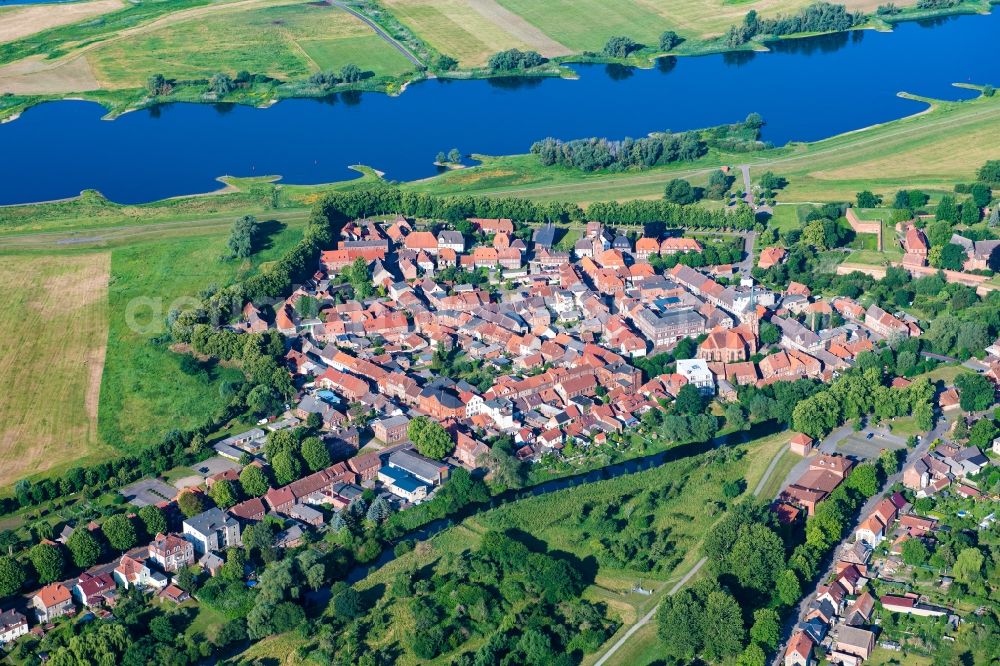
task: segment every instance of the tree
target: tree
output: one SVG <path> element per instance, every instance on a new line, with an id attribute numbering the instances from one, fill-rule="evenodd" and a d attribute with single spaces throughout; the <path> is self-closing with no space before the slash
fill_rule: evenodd
<path id="1" fill-rule="evenodd" d="M 205 504 L 201 494 L 193 491 L 187 491 L 180 494 L 177 499 L 177 503 L 183 515 L 188 518 L 202 513 L 205 509 Z"/>
<path id="2" fill-rule="evenodd" d="M 760 323 L 760 330 L 759 334 L 760 340 L 763 345 L 771 345 L 776 344 L 780 341 L 782 333 L 780 329 L 774 324 L 766 321 Z"/>
<path id="3" fill-rule="evenodd" d="M 359 67 L 353 64 L 348 64 L 343 66 L 340 72 L 340 79 L 346 83 L 356 83 L 362 80 L 364 73 Z"/>
<path id="4" fill-rule="evenodd" d="M 775 610 L 768 608 L 762 608 L 754 611 L 754 622 L 750 631 L 750 637 L 753 642 L 766 647 L 772 650 L 776 649 L 780 641 L 781 624 L 779 615 Z"/>
<path id="5" fill-rule="evenodd" d="M 670 51 L 679 44 L 683 40 L 673 31 L 666 31 L 660 34 L 659 45 L 661 51 Z"/>
<path id="6" fill-rule="evenodd" d="M 944 221 L 953 223 L 958 221 L 958 208 L 954 197 L 950 195 L 944 195 L 941 199 L 935 211 L 935 218 L 940 221 Z"/>
<path id="7" fill-rule="evenodd" d="M 705 408 L 705 400 L 699 389 L 691 384 L 685 384 L 678 392 L 674 405 L 674 414 L 690 415 L 699 414 L 703 412 Z"/>
<path id="8" fill-rule="evenodd" d="M 158 534 L 167 532 L 167 520 L 162 510 L 158 507 L 154 505 L 148 505 L 139 509 L 138 515 L 144 526 L 147 535 L 152 537 Z"/>
<path id="9" fill-rule="evenodd" d="M 860 208 L 874 208 L 881 204 L 882 200 L 881 197 L 874 194 L 871 191 L 865 190 L 864 191 L 858 192 L 856 196 L 857 206 Z"/>
<path id="10" fill-rule="evenodd" d="M 298 479 L 302 476 L 302 463 L 297 454 L 293 451 L 281 451 L 271 458 L 271 466 L 273 470 L 276 482 L 280 487 Z"/>
<path id="11" fill-rule="evenodd" d="M 261 416 L 273 413 L 281 405 L 281 397 L 271 386 L 264 384 L 258 384 L 247 394 L 246 403 L 248 411 L 255 416 Z"/>
<path id="12" fill-rule="evenodd" d="M 239 493 L 235 483 L 227 479 L 222 479 L 214 482 L 208 492 L 209 495 L 218 507 L 222 509 L 228 509 L 236 504 L 240 501 Z"/>
<path id="13" fill-rule="evenodd" d="M 269 484 L 266 476 L 262 469 L 255 465 L 247 465 L 241 472 L 239 478 L 244 494 L 250 497 L 259 497 L 264 495 L 269 489 Z"/>
<path id="14" fill-rule="evenodd" d="M 753 524 L 742 528 L 729 557 L 729 568 L 743 586 L 761 592 L 771 590 L 775 577 L 785 567 L 784 546 L 779 536 L 765 525 Z"/>
<path id="15" fill-rule="evenodd" d="M 977 170 L 977 179 L 982 182 L 989 183 L 1000 183 L 1000 160 L 990 160 Z"/>
<path id="16" fill-rule="evenodd" d="M 424 416 L 420 416 L 411 420 L 407 428 L 408 436 L 422 455 L 435 459 L 443 459 L 454 449 L 454 443 L 446 430 L 438 423 Z"/>
<path id="17" fill-rule="evenodd" d="M 216 73 L 210 78 L 209 85 L 210 90 L 217 95 L 222 96 L 226 95 L 234 89 L 235 85 L 231 77 L 225 73 Z"/>
<path id="18" fill-rule="evenodd" d="M 28 556 L 37 574 L 40 583 L 45 584 L 59 580 L 64 577 L 65 563 L 63 555 L 59 547 L 46 543 L 38 543 L 28 551 Z"/>
<path id="19" fill-rule="evenodd" d="M 436 156 L 435 161 L 438 164 L 444 164 L 448 161 L 446 153 L 443 151 L 439 151 Z"/>
<path id="20" fill-rule="evenodd" d="M 337 583 L 331 591 L 333 595 L 331 600 L 330 607 L 335 617 L 344 622 L 348 622 L 360 616 L 362 612 L 362 601 L 359 593 L 352 587 L 343 583 Z"/>
<path id="21" fill-rule="evenodd" d="M 957 581 L 967 584 L 971 584 L 978 583 L 981 579 L 981 574 L 984 562 L 984 558 L 982 552 L 976 548 L 969 547 L 962 550 L 958 555 L 953 566 L 952 571 Z"/>
<path id="22" fill-rule="evenodd" d="M 614 36 L 608 39 L 603 49 L 604 54 L 611 57 L 624 58 L 643 47 L 638 43 L 626 36 Z"/>
<path id="23" fill-rule="evenodd" d="M 534 51 L 521 51 L 517 49 L 510 49 L 505 51 L 499 52 L 490 57 L 488 63 L 488 67 L 494 72 L 520 70 L 538 66 L 544 63 L 545 59 L 538 53 Z"/>
<path id="24" fill-rule="evenodd" d="M 739 656 L 736 661 L 737 666 L 766 666 L 766 655 L 763 649 L 756 643 L 751 643 Z"/>
<path id="25" fill-rule="evenodd" d="M 776 589 L 779 599 L 783 605 L 788 606 L 794 605 L 802 595 L 801 586 L 797 574 L 792 569 L 785 569 L 778 578 L 776 582 Z"/>
<path id="26" fill-rule="evenodd" d="M 866 497 L 872 497 L 878 492 L 880 484 L 879 484 L 877 471 L 874 465 L 868 464 L 862 464 L 857 466 L 847 479 L 846 483 L 849 488 L 853 488 L 859 491 Z"/>
<path id="27" fill-rule="evenodd" d="M 694 609 L 700 604 L 694 593 L 688 589 L 682 589 L 676 595 L 665 597 L 662 601 L 657 613 L 658 634 L 665 654 L 679 661 L 688 662 L 701 651 L 703 639 L 703 625 L 700 615 Z"/>
<path id="28" fill-rule="evenodd" d="M 665 186 L 665 199 L 675 204 L 684 205 L 695 203 L 697 199 L 696 193 L 688 181 L 681 179 L 673 179 Z"/>
<path id="29" fill-rule="evenodd" d="M 714 170 L 709 176 L 707 188 L 705 190 L 704 195 L 711 199 L 722 199 L 729 190 L 733 181 L 732 177 L 727 175 L 720 170 Z"/>
<path id="30" fill-rule="evenodd" d="M 26 573 L 22 565 L 13 556 L 4 556 L 0 558 L 0 598 L 11 596 L 19 592 L 26 580 Z"/>
<path id="31" fill-rule="evenodd" d="M 154 96 L 158 96 L 169 93 L 170 89 L 170 86 L 168 82 L 162 74 L 156 74 L 147 79 L 147 89 L 150 94 Z"/>
<path id="32" fill-rule="evenodd" d="M 443 71 L 451 71 L 457 68 L 459 64 L 457 60 L 449 56 L 444 55 L 440 55 L 435 62 L 436 69 Z"/>
<path id="33" fill-rule="evenodd" d="M 949 242 L 942 246 L 933 246 L 928 255 L 928 261 L 933 267 L 949 270 L 961 271 L 965 260 L 965 252 L 961 246 Z"/>
<path id="34" fill-rule="evenodd" d="M 373 500 L 366 513 L 366 519 L 375 524 L 380 524 L 388 518 L 391 512 L 391 509 L 388 503 L 381 494 Z"/>
<path id="35" fill-rule="evenodd" d="M 231 255 L 236 258 L 246 258 L 254 254 L 261 230 L 257 219 L 252 215 L 245 215 L 234 222 L 227 244 Z"/>
<path id="36" fill-rule="evenodd" d="M 66 545 L 70 553 L 75 566 L 85 569 L 94 565 L 99 561 L 102 551 L 101 545 L 89 530 L 84 526 L 80 525 L 73 532 L 67 541 Z"/>
<path id="37" fill-rule="evenodd" d="M 984 410 L 994 403 L 995 395 L 995 389 L 993 384 L 983 376 L 978 374 L 967 374 L 958 376 L 955 380 L 955 385 L 960 393 L 960 407 L 967 412 L 976 412 Z"/>
<path id="38" fill-rule="evenodd" d="M 137 536 L 134 524 L 125 514 L 116 514 L 105 521 L 102 526 L 102 531 L 109 544 L 116 550 L 123 552 L 135 546 L 137 542 Z"/>
<path id="39" fill-rule="evenodd" d="M 910 538 L 902 544 L 901 552 L 903 561 L 907 564 L 913 566 L 919 566 L 925 564 L 929 556 L 929 552 L 923 541 L 919 538 Z"/>
<path id="40" fill-rule="evenodd" d="M 740 606 L 730 594 L 722 590 L 710 592 L 706 600 L 703 622 L 705 627 L 711 628 L 704 633 L 704 655 L 708 661 L 715 662 L 734 657 L 744 649 L 745 633 Z"/>
<path id="41" fill-rule="evenodd" d="M 452 163 L 460 163 L 462 159 L 462 155 L 460 151 L 456 148 L 452 148 L 448 153 L 448 161 Z"/>
<path id="42" fill-rule="evenodd" d="M 315 472 L 328 467 L 333 463 L 328 449 L 323 440 L 317 437 L 309 437 L 302 441 L 301 450 L 302 457 L 310 471 Z"/>

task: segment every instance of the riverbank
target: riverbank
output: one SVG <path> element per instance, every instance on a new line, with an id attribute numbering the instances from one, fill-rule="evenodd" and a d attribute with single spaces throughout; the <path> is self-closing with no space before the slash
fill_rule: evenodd
<path id="1" fill-rule="evenodd" d="M 150 21 L 134 26 L 128 21 L 120 33 L 106 31 L 90 37 L 93 27 L 65 26 L 0 46 L 0 123 L 19 119 L 25 110 L 42 103 L 70 99 L 83 99 L 100 104 L 105 110 L 104 119 L 111 120 L 129 112 L 176 103 L 221 104 L 266 107 L 283 100 L 358 95 L 367 91 L 397 96 L 413 84 L 433 77 L 448 81 L 493 79 L 503 86 L 545 78 L 579 78 L 574 65 L 599 64 L 623 68 L 617 76 L 628 77 L 628 69 L 671 68 L 676 57 L 722 54 L 737 60 L 772 50 L 777 45 L 833 35 L 838 33 L 800 33 L 778 37 L 763 34 L 735 47 L 722 36 L 684 39 L 668 50 L 643 44 L 625 57 L 613 57 L 591 50 L 552 57 L 542 66 L 521 70 L 497 72 L 483 66 L 463 67 L 444 65 L 443 56 L 388 13 L 367 12 L 334 3 L 377 31 L 360 47 L 352 46 L 350 52 L 335 51 L 342 62 L 343 55 L 369 61 L 372 68 L 362 80 L 328 87 L 305 79 L 310 68 L 330 62 L 329 58 L 317 59 L 304 51 L 306 60 L 295 62 L 292 55 L 279 52 L 282 64 L 276 69 L 287 76 L 252 74 L 250 80 L 221 95 L 210 91 L 208 78 L 177 76 L 169 72 L 170 88 L 154 95 L 141 86 L 143 66 L 127 75 L 107 58 L 131 58 L 141 63 L 149 58 L 142 50 L 146 33 L 159 34 L 155 29 L 168 30 L 194 20 L 220 20 L 219 14 L 240 16 L 251 11 L 290 10 L 284 6 L 272 7 L 267 0 L 235 0 L 210 15 L 199 0 L 188 0 L 178 15 L 149 13 L 133 21 Z M 871 15 L 867 23 L 850 29 L 888 31 L 903 23 L 965 14 L 990 13 L 990 0 L 966 0 L 953 7 L 923 10 L 905 6 L 892 15 Z M 192 46 L 174 47 L 160 58 L 185 58 L 194 54 Z M 249 64 L 237 58 L 219 70 L 236 77 L 238 67 Z M 47 42 L 58 56 L 53 60 L 39 59 L 47 51 L 38 51 L 38 41 Z M 85 45 L 80 49 L 72 48 L 74 38 Z M 115 25 L 114 13 L 106 21 Z M 288 48 L 303 50 L 293 42 Z"/>

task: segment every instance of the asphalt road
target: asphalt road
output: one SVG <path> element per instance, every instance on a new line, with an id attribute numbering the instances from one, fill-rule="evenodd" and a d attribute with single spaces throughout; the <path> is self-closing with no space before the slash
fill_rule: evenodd
<path id="1" fill-rule="evenodd" d="M 412 52 L 386 32 L 382 27 L 363 14 L 357 11 L 348 5 L 338 0 L 331 0 L 331 4 L 341 8 L 356 17 L 367 25 L 381 38 L 392 46 L 415 65 L 419 68 L 424 68 L 425 66 Z"/>

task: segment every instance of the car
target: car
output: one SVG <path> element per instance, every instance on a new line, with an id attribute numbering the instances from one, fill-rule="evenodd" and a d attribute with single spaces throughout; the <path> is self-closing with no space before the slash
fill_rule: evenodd
<path id="1" fill-rule="evenodd" d="M 870 440 L 874 437 L 874 433 L 871 433 L 871 432 L 866 435 L 866 439 L 869 440 Z"/>

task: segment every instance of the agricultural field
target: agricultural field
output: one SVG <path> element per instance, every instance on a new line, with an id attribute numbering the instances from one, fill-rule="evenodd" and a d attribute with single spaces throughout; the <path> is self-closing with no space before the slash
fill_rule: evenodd
<path id="1" fill-rule="evenodd" d="M 108 331 L 108 307 L 107 294 L 111 256 L 106 252 L 43 256 L 7 254 L 0 261 L 0 282 L 5 286 L 5 306 L 0 312 L 0 382 L 4 397 L 0 406 L 0 486 L 8 486 L 20 478 L 54 471 L 85 461 L 95 462 L 108 452 L 98 436 L 98 399 Z"/>
<path id="2" fill-rule="evenodd" d="M 91 1 L 67 3 L 58 5 L 45 4 L 41 5 L 0 6 L 0 43 L 12 41 L 56 27 L 94 18 L 123 8 L 126 4 L 121 0 L 89 0 Z"/>
<path id="3" fill-rule="evenodd" d="M 155 1 L 110 14 L 100 25 L 84 22 L 47 30 L 0 46 L 0 76 L 0 90 L 23 94 L 61 94 L 92 90 L 140 89 L 154 73 L 179 81 L 203 80 L 220 71 L 235 76 L 240 70 L 284 81 L 303 81 L 313 72 L 337 70 L 350 63 L 373 75 L 395 77 L 414 67 L 405 57 L 356 17 L 333 5 L 282 0 L 241 0 L 209 4 L 196 0 L 186 0 L 171 11 Z M 5 14 L 0 16 L 0 31 L 6 23 Z"/>
<path id="4" fill-rule="evenodd" d="M 171 79 L 207 78 L 220 71 L 233 75 L 242 70 L 284 80 L 307 78 L 312 72 L 338 70 L 349 63 L 379 75 L 397 76 L 413 67 L 405 57 L 378 37 L 368 26 L 338 7 L 307 3 L 282 1 L 246 4 L 149 29 L 121 39 L 113 39 L 93 49 L 86 57 L 103 88 L 135 87 L 144 85 L 149 76 L 159 73 Z"/>
<path id="5" fill-rule="evenodd" d="M 568 55 L 571 51 L 516 15 L 509 12 L 493 0 L 385 0 L 384 4 L 394 16 L 420 38 L 441 52 L 454 58 L 464 67 L 482 67 L 493 53 L 511 48 L 535 50 L 548 57 Z"/>

